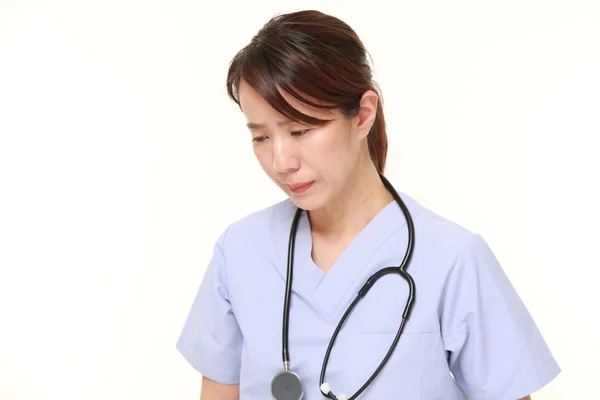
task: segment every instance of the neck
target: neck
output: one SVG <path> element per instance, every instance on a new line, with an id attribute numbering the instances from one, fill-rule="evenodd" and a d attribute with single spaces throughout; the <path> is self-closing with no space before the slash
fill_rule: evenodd
<path id="1" fill-rule="evenodd" d="M 371 164 L 368 168 L 363 168 L 361 173 L 356 174 L 345 191 L 329 204 L 321 209 L 310 211 L 308 214 L 310 221 L 312 233 L 319 236 L 333 238 L 353 237 L 365 227 L 374 217 L 394 199 L 384 186 L 375 167 Z"/>

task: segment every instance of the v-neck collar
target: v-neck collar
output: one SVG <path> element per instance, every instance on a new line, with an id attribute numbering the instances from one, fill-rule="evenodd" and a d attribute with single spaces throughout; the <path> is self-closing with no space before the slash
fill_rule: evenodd
<path id="1" fill-rule="evenodd" d="M 333 317 L 343 299 L 369 263 L 369 261 L 386 239 L 402 228 L 406 226 L 406 219 L 401 209 L 397 203 L 393 200 L 377 214 L 354 239 L 338 258 L 328 272 L 321 270 L 314 262 L 311 255 L 312 251 L 312 236 L 307 213 L 303 211 L 298 224 L 295 247 L 292 291 L 296 294 L 315 304 L 329 318 Z M 287 214 L 283 221 L 285 235 L 285 240 L 276 240 L 279 255 L 282 250 L 286 253 L 284 257 L 279 257 L 276 266 L 283 279 L 287 277 L 287 256 L 289 236 L 289 230 L 296 207 L 289 199 L 286 209 L 293 211 Z M 410 215 L 414 219 L 422 208 L 415 200 L 401 192 L 397 192 L 409 210 Z M 397 259 L 401 260 L 404 253 L 400 254 Z"/>

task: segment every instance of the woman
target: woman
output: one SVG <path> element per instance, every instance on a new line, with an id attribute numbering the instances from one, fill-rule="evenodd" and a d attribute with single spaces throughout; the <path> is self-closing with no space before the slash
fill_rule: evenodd
<path id="1" fill-rule="evenodd" d="M 363 44 L 348 24 L 313 10 L 277 16 L 267 23 L 231 63 L 227 80 L 228 93 L 246 117 L 256 158 L 268 176 L 290 197 L 231 224 L 216 241 L 212 258 L 176 347 L 203 376 L 201 400 L 234 399 L 346 398 L 377 399 L 437 399 L 506 400 L 525 399 L 555 377 L 560 370 L 536 326 L 484 239 L 426 208 L 404 193 L 396 194 L 383 175 L 387 148 L 386 129 L 380 93 L 374 83 Z M 338 332 L 333 347 L 328 347 L 338 323 L 367 279 L 382 267 L 399 266 L 412 246 L 412 254 L 405 270 L 411 275 L 416 291 L 408 321 L 400 328 L 411 287 L 399 274 L 384 275 L 357 305 Z M 395 347 L 375 378 L 365 386 L 394 343 Z M 284 321 L 284 305 L 290 308 Z M 294 373 L 279 374 L 285 368 Z"/>

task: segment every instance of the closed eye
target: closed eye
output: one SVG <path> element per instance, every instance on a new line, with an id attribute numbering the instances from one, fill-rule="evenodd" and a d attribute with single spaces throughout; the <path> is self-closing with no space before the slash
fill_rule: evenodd
<path id="1" fill-rule="evenodd" d="M 266 140 L 267 138 L 267 136 L 260 136 L 252 138 L 252 141 L 258 143 L 260 143 Z"/>
<path id="2" fill-rule="evenodd" d="M 292 136 L 294 136 L 298 137 L 303 135 L 311 129 L 305 129 L 303 130 L 295 131 L 291 132 Z"/>

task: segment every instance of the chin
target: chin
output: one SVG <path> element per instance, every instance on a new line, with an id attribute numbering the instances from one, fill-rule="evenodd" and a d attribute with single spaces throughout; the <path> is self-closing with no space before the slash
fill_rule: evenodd
<path id="1" fill-rule="evenodd" d="M 291 201 L 298 207 L 304 210 L 308 211 L 312 211 L 323 208 L 327 202 L 325 196 L 319 196 L 315 194 L 302 196 L 303 195 L 296 195 L 292 193 L 287 193 Z"/>

